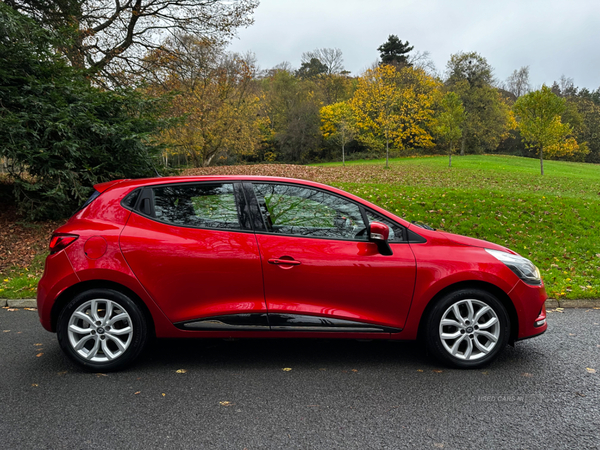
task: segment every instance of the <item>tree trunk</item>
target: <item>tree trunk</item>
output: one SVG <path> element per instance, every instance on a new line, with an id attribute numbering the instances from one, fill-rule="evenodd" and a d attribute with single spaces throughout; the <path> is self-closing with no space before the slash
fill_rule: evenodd
<path id="1" fill-rule="evenodd" d="M 345 166 L 345 147 L 343 142 L 342 144 L 342 158 L 343 166 Z"/>
<path id="2" fill-rule="evenodd" d="M 449 154 L 449 167 L 451 167 L 451 163 L 452 151 L 450 151 Z"/>
<path id="3" fill-rule="evenodd" d="M 463 137 L 461 143 L 461 148 L 460 155 L 463 156 L 464 156 L 465 152 L 465 137 Z"/>
<path id="4" fill-rule="evenodd" d="M 386 137 L 386 164 L 385 168 L 388 169 L 389 167 L 389 141 Z"/>
<path id="5" fill-rule="evenodd" d="M 543 160 L 543 147 L 540 147 L 540 161 L 541 173 L 542 177 L 544 175 Z"/>

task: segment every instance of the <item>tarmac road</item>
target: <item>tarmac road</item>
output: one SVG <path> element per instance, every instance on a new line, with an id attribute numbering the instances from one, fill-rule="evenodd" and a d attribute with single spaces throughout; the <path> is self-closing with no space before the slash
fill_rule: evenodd
<path id="1" fill-rule="evenodd" d="M 549 314 L 549 331 L 541 337 L 517 343 L 516 348 L 508 347 L 497 361 L 483 370 L 461 371 L 440 366 L 413 343 L 306 340 L 252 340 L 230 342 L 213 340 L 157 341 L 128 371 L 98 375 L 82 372 L 61 354 L 55 335 L 44 331 L 39 323 L 36 311 L 0 309 L 0 447 L 4 449 L 38 449 L 212 448 L 234 449 L 349 448 L 540 449 L 555 448 L 600 449 L 600 309 L 567 309 Z"/>

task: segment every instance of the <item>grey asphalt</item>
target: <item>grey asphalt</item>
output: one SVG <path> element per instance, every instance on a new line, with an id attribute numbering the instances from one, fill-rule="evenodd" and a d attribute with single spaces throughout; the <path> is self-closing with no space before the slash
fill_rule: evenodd
<path id="1" fill-rule="evenodd" d="M 439 366 L 415 343 L 302 340 L 256 340 L 234 341 L 168 340 L 155 342 L 133 367 L 120 373 L 92 374 L 81 371 L 61 354 L 55 335 L 44 331 L 39 324 L 36 311 L 0 309 L 0 449 L 49 449 L 204 448 L 208 449 L 353 448 L 511 449 L 600 448 L 600 309 L 567 309 L 549 314 L 549 331 L 542 336 L 508 348 L 495 363 L 482 370 L 462 371 Z"/>

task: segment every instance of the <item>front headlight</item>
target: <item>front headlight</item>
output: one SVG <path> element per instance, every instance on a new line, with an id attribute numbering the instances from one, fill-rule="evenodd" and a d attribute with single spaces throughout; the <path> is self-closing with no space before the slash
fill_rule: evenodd
<path id="1" fill-rule="evenodd" d="M 526 283 L 532 285 L 542 285 L 541 276 L 539 270 L 532 262 L 527 259 L 520 256 L 500 251 L 489 249 L 484 249 L 491 255 L 502 262 L 508 267 L 522 280 Z"/>

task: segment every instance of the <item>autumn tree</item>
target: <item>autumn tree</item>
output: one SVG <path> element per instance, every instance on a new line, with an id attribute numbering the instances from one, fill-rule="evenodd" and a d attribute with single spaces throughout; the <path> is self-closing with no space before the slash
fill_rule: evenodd
<path id="1" fill-rule="evenodd" d="M 517 98 L 518 98 L 530 92 L 531 88 L 529 80 L 529 66 L 524 66 L 517 70 L 514 70 L 512 74 L 508 77 L 505 83 L 505 89 L 512 94 Z"/>
<path id="2" fill-rule="evenodd" d="M 448 90 L 455 92 L 460 98 L 466 113 L 466 119 L 463 126 L 463 133 L 461 141 L 461 156 L 467 151 L 474 152 L 494 151 L 502 140 L 507 136 L 511 126 L 510 110 L 507 104 L 503 101 L 499 91 L 494 86 L 493 70 L 485 58 L 475 52 L 461 53 L 452 55 L 447 65 L 447 75 L 445 83 Z"/>
<path id="3" fill-rule="evenodd" d="M 585 156 L 585 162 L 600 163 L 600 139 L 597 138 L 600 136 L 600 97 L 596 97 L 594 92 L 591 92 L 584 88 L 578 92 L 577 96 L 566 98 L 567 105 L 571 104 L 576 107 L 582 122 L 573 128 L 578 142 L 587 142 L 590 153 Z"/>
<path id="4" fill-rule="evenodd" d="M 518 99 L 513 108 L 516 115 L 521 133 L 531 146 L 535 147 L 539 153 L 541 174 L 544 175 L 543 162 L 545 149 L 548 157 L 564 155 L 570 155 L 587 151 L 585 147 L 581 148 L 573 137 L 569 137 L 573 129 L 567 124 L 561 122 L 561 114 L 566 110 L 566 101 L 553 93 L 551 89 L 544 85 L 540 90 L 532 92 Z"/>
<path id="5" fill-rule="evenodd" d="M 349 100 L 353 95 L 356 85 L 356 79 L 342 74 L 329 74 L 323 75 L 316 81 L 316 83 L 322 95 L 322 101 L 327 105 Z"/>
<path id="6" fill-rule="evenodd" d="M 224 2 L 220 0 L 62 0 L 58 1 L 40 0 L 5 0 L 5 3 L 37 20 L 42 25 L 61 32 L 68 29 L 69 37 L 60 47 L 73 66 L 79 68 L 88 68 L 93 73 L 102 72 L 104 76 L 114 79 L 122 73 L 143 73 L 143 59 L 148 52 L 157 49 L 165 38 L 174 34 L 186 34 L 214 41 L 232 36 L 238 27 L 250 25 L 253 21 L 252 13 L 259 3 L 255 0 L 235 0 Z"/>
<path id="7" fill-rule="evenodd" d="M 377 50 L 379 51 L 382 65 L 394 65 L 398 67 L 408 65 L 408 53 L 414 49 L 414 47 L 409 45 L 409 41 L 403 42 L 395 35 L 390 35 L 385 43 L 379 46 Z"/>
<path id="8" fill-rule="evenodd" d="M 345 148 L 347 144 L 354 140 L 357 134 L 357 129 L 354 115 L 351 107 L 345 102 L 340 102 L 325 106 L 320 111 L 321 119 L 322 123 L 321 130 L 325 139 L 333 142 L 341 147 L 342 153 L 342 162 L 345 167 Z"/>
<path id="9" fill-rule="evenodd" d="M 344 71 L 342 51 L 338 48 L 317 48 L 315 50 L 303 53 L 301 57 L 301 64 L 310 63 L 312 59 L 317 59 L 321 64 L 325 66 L 325 74 L 329 75 L 334 74 L 340 74 Z"/>
<path id="10" fill-rule="evenodd" d="M 302 63 L 300 69 L 296 72 L 296 76 L 300 78 L 307 79 L 315 78 L 319 76 L 327 73 L 327 66 L 320 61 L 319 59 L 315 58 L 311 58 L 310 60 Z"/>
<path id="11" fill-rule="evenodd" d="M 453 92 L 448 92 L 442 99 L 440 103 L 440 109 L 435 119 L 433 127 L 436 136 L 439 140 L 447 145 L 449 158 L 449 167 L 451 167 L 452 155 L 458 142 L 462 136 L 462 126 L 465 120 L 465 111 L 459 96 Z"/>
<path id="12" fill-rule="evenodd" d="M 262 142 L 260 152 L 270 158 L 292 162 L 301 162 L 309 160 L 309 155 L 319 149 L 322 142 L 322 135 L 320 131 L 320 123 L 319 110 L 322 105 L 322 95 L 318 85 L 314 79 L 302 79 L 285 69 L 271 71 L 271 74 L 260 81 L 261 94 L 260 109 L 260 117 Z"/>
<path id="13" fill-rule="evenodd" d="M 399 148 L 430 147 L 434 145 L 432 137 L 427 129 L 434 112 L 435 93 L 439 87 L 438 82 L 420 69 L 405 67 L 399 70 L 390 65 L 382 65 L 366 71 L 358 80 L 356 92 L 349 103 L 354 112 L 360 133 L 359 137 L 367 146 L 386 147 L 386 168 L 388 164 L 390 143 Z"/>
<path id="14" fill-rule="evenodd" d="M 155 71 L 157 80 L 149 89 L 154 93 L 174 93 L 169 114 L 173 117 L 184 117 L 185 123 L 164 133 L 164 141 L 173 153 L 181 152 L 190 158 L 195 167 L 207 166 L 214 162 L 216 157 L 228 158 L 253 154 L 258 144 L 258 126 L 257 119 L 259 98 L 254 88 L 254 79 L 255 65 L 251 57 L 223 51 L 222 47 L 205 40 L 199 40 L 193 36 L 183 35 L 167 41 L 165 50 L 160 49 L 147 56 L 145 63 L 147 68 Z"/>

